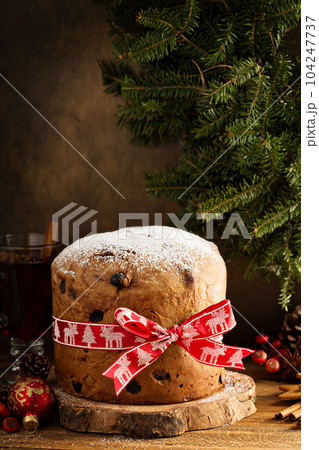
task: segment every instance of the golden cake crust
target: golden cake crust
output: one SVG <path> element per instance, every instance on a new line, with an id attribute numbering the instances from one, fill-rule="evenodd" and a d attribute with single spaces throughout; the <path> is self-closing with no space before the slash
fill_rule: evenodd
<path id="1" fill-rule="evenodd" d="M 226 288 L 226 271 L 225 264 L 215 245 L 193 234 L 167 227 L 133 227 L 114 232 L 98 234 L 81 240 L 66 248 L 55 260 L 52 265 L 53 314 L 66 320 L 89 322 L 101 317 L 100 323 L 116 323 L 113 312 L 120 307 L 127 307 L 158 323 L 165 328 L 181 324 L 188 318 L 209 306 L 225 298 Z M 181 402 L 208 396 L 217 389 L 223 381 L 224 369 L 198 363 L 190 354 L 174 343 L 152 364 L 137 375 L 116 398 L 113 380 L 101 375 L 123 352 L 73 348 L 55 343 L 55 361 L 58 384 L 68 393 L 82 397 L 113 403 L 134 404 L 153 404 Z M 133 279 L 128 287 L 118 288 L 110 283 L 110 278 L 117 272 L 130 273 Z"/>

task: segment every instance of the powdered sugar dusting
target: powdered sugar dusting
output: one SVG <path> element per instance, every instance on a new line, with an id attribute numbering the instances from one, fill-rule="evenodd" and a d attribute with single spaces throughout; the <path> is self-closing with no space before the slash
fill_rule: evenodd
<path id="1" fill-rule="evenodd" d="M 90 266 L 91 270 L 100 267 L 101 261 L 111 262 L 115 259 L 129 260 L 129 265 L 139 271 L 153 266 L 165 270 L 175 268 L 190 270 L 196 266 L 199 267 L 205 257 L 210 257 L 211 263 L 218 262 L 222 259 L 215 245 L 196 235 L 176 228 L 157 226 L 148 226 L 144 227 L 130 227 L 111 232 L 97 234 L 80 239 L 65 249 L 56 259 L 54 263 L 60 272 L 68 273 L 71 262 L 76 261 L 79 266 L 86 267 Z"/>

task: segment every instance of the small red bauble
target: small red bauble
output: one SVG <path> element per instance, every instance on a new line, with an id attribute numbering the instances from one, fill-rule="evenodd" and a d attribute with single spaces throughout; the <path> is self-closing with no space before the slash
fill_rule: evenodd
<path id="1" fill-rule="evenodd" d="M 268 342 L 269 340 L 269 336 L 264 334 L 260 334 L 262 335 L 257 335 L 255 338 L 255 342 L 259 344 L 264 344 Z"/>
<path id="2" fill-rule="evenodd" d="M 45 417 L 51 410 L 55 401 L 54 394 L 49 384 L 43 379 L 36 377 L 25 377 L 20 379 L 15 383 L 14 383 L 9 392 L 7 404 L 9 408 L 14 416 L 23 418 L 23 425 L 26 430 L 31 431 L 35 431 L 39 425 L 39 420 Z"/>
<path id="3" fill-rule="evenodd" d="M 253 361 L 258 364 L 262 364 L 261 365 L 267 360 L 267 353 L 265 351 L 261 350 L 257 350 L 252 356 Z"/>
<path id="4" fill-rule="evenodd" d="M 15 418 L 11 417 L 6 417 L 3 422 L 2 424 L 3 430 L 9 433 L 12 433 L 17 431 L 19 426 L 18 422 Z"/>
<path id="5" fill-rule="evenodd" d="M 274 358 L 269 358 L 271 359 L 268 359 L 265 365 L 265 369 L 269 372 L 271 373 L 276 372 L 279 370 L 280 366 L 280 364 L 278 360 Z"/>
<path id="6" fill-rule="evenodd" d="M 271 341 L 271 346 L 274 348 L 278 349 L 281 348 L 282 344 L 282 341 L 279 339 L 274 340 L 272 343 Z"/>
<path id="7" fill-rule="evenodd" d="M 11 414 L 9 410 L 4 404 L 0 402 L 0 420 L 6 419 L 5 418 L 10 416 Z"/>

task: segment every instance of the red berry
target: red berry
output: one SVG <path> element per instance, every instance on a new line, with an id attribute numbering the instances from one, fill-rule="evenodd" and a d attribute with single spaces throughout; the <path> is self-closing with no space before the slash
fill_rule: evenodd
<path id="1" fill-rule="evenodd" d="M 260 334 L 255 337 L 255 342 L 259 344 L 264 344 L 268 342 L 269 340 L 269 336 L 264 334 Z"/>
<path id="2" fill-rule="evenodd" d="M 265 369 L 269 372 L 271 373 L 276 372 L 279 370 L 280 366 L 280 364 L 278 360 L 274 358 L 269 358 L 271 359 L 268 359 L 265 365 Z"/>
<path id="3" fill-rule="evenodd" d="M 286 358 L 288 354 L 288 353 L 287 349 L 283 348 L 282 349 L 278 349 L 278 351 L 280 354 L 280 356 Z"/>
<path id="4" fill-rule="evenodd" d="M 0 402 L 0 420 L 2 420 L 9 416 L 11 415 L 9 414 L 11 414 L 9 410 L 4 404 Z"/>
<path id="5" fill-rule="evenodd" d="M 9 432 L 7 433 L 12 433 L 17 431 L 19 426 L 18 423 L 18 422 L 15 418 L 11 417 L 8 417 L 4 419 L 2 426 L 4 431 Z"/>
<path id="6" fill-rule="evenodd" d="M 271 346 L 277 349 L 279 349 L 282 345 L 282 341 L 279 339 L 274 340 L 272 343 L 271 341 Z"/>
<path id="7" fill-rule="evenodd" d="M 261 350 L 257 350 L 252 356 L 253 361 L 258 364 L 262 364 L 261 365 L 267 360 L 267 353 L 265 351 Z"/>

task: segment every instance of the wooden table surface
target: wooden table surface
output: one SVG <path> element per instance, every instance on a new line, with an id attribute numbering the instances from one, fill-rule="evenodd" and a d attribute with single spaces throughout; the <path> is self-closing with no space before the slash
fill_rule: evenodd
<path id="1" fill-rule="evenodd" d="M 8 434 L 1 429 L 0 433 L 0 448 L 23 449 L 91 449 L 104 449 L 108 448 L 117 449 L 151 449 L 155 448 L 176 449 L 264 449 L 300 449 L 301 433 L 296 424 L 291 422 L 287 419 L 283 421 L 277 421 L 273 415 L 292 403 L 280 401 L 276 396 L 280 393 L 279 385 L 284 383 L 281 379 L 265 372 L 264 368 L 248 363 L 246 373 L 255 379 L 257 390 L 257 399 L 256 403 L 257 413 L 235 424 L 209 430 L 193 432 L 188 432 L 183 435 L 171 438 L 153 439 L 153 440 L 129 438 L 121 435 L 110 435 L 91 433 L 79 433 L 66 430 L 61 427 L 57 419 L 44 424 L 35 434 L 29 434 L 22 430 L 14 434 Z"/>

